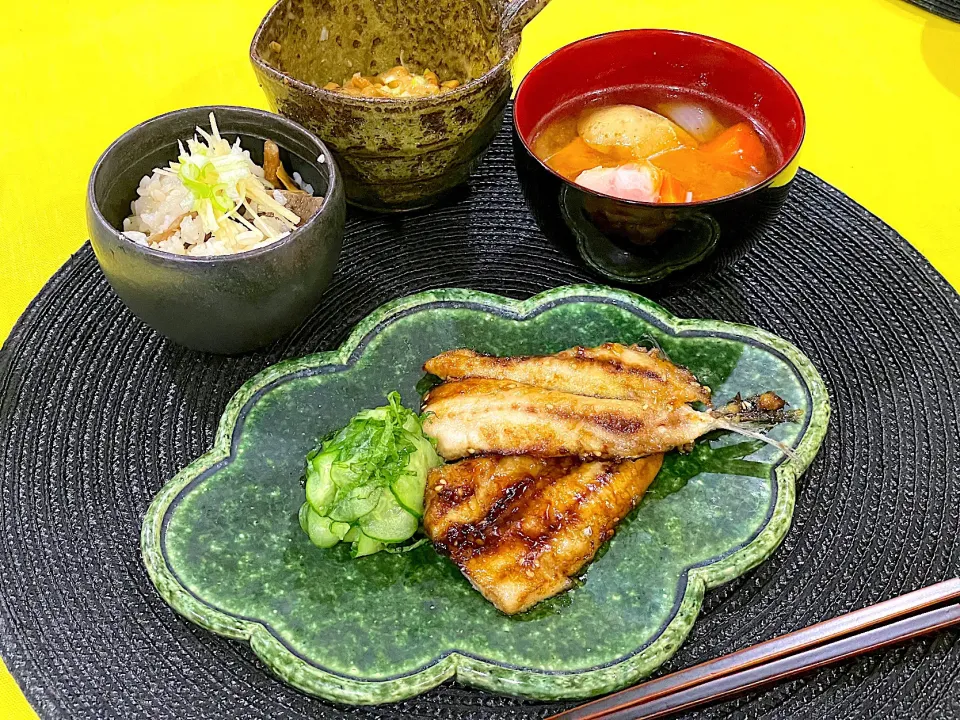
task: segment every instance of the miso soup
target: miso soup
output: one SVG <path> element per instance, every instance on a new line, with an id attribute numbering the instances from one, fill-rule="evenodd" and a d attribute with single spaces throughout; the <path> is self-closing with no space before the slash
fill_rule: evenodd
<path id="1" fill-rule="evenodd" d="M 546 116 L 534 132 L 533 153 L 553 171 L 587 189 L 627 200 L 655 203 L 685 203 L 712 200 L 737 193 L 765 181 L 782 162 L 782 155 L 767 131 L 740 110 L 697 91 L 650 85 L 636 85 L 613 89 L 568 101 Z"/>

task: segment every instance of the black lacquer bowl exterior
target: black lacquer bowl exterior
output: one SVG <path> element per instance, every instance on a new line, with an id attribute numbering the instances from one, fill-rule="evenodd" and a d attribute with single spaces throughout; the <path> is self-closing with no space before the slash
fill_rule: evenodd
<path id="1" fill-rule="evenodd" d="M 599 196 L 560 179 L 533 157 L 514 133 L 515 160 L 524 196 L 543 232 L 570 256 L 607 281 L 628 285 L 647 285 L 665 281 L 687 281 L 696 276 L 725 269 L 745 254 L 777 215 L 788 196 L 793 179 L 780 185 L 773 184 L 709 204 L 693 205 L 656 205 L 623 201 Z"/>
<path id="2" fill-rule="evenodd" d="M 279 116 L 249 108 L 217 106 L 178 110 L 147 121 L 124 134 L 105 151 L 92 172 L 87 193 L 87 221 L 92 245 L 100 265 L 111 286 L 133 313 L 160 333 L 191 349 L 226 354 L 245 352 L 270 343 L 298 326 L 316 305 L 334 272 L 341 248 L 345 218 L 345 196 L 335 163 L 326 146 L 304 128 Z M 321 210 L 288 236 L 266 247 L 232 255 L 209 257 L 181 256 L 138 245 L 119 232 L 141 178 L 177 157 L 177 140 L 193 136 L 195 126 L 209 126 L 209 113 L 214 112 L 223 136 L 233 142 L 237 136 L 254 161 L 261 164 L 264 139 L 273 139 L 281 147 L 281 157 L 290 172 L 297 171 L 325 200 Z"/>

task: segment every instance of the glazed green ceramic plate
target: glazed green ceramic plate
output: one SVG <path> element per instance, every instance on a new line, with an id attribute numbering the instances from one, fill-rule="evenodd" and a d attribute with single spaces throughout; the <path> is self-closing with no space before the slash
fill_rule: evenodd
<path id="1" fill-rule="evenodd" d="M 815 455 L 825 432 L 830 407 L 823 382 L 809 361 L 788 342 L 755 328 L 710 321 L 677 319 L 656 305 L 633 294 L 593 285 L 555 289 L 522 302 L 461 289 L 428 292 L 389 303 L 362 322 L 339 350 L 281 363 L 247 382 L 227 405 L 212 449 L 172 479 L 153 501 L 142 527 L 143 556 L 151 578 L 165 600 L 184 617 L 222 636 L 246 641 L 280 678 L 308 693 L 344 703 L 381 703 L 413 696 L 449 679 L 499 692 L 544 699 L 584 697 L 616 690 L 650 673 L 675 652 L 696 619 L 705 590 L 741 575 L 771 554 L 787 532 L 794 504 L 794 481 Z M 462 346 L 500 355 L 550 353 L 578 344 L 595 345 L 605 341 L 657 345 L 713 389 L 716 400 L 773 389 L 804 414 L 802 422 L 776 428 L 772 435 L 796 449 L 792 460 L 771 446 L 738 436 L 719 435 L 702 440 L 690 455 L 671 454 L 639 508 L 622 522 L 614 538 L 583 573 L 579 586 L 519 616 L 505 617 L 471 588 L 456 567 L 427 545 L 402 555 L 383 553 L 352 561 L 344 545 L 327 551 L 313 547 L 298 525 L 304 457 L 320 437 L 343 424 L 360 409 L 381 405 L 388 391 L 399 389 L 407 406 L 417 407 L 423 361 L 442 351 Z"/>

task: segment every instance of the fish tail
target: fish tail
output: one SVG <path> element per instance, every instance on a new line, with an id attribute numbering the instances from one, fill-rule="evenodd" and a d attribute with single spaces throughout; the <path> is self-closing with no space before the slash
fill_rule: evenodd
<path id="1" fill-rule="evenodd" d="M 785 422 L 799 422 L 803 413 L 799 410 L 787 410 L 785 401 L 774 393 L 770 391 L 744 399 L 739 394 L 727 404 L 711 412 L 717 428 L 726 430 L 761 441 L 777 448 L 792 459 L 797 458 L 794 450 L 782 442 L 766 435 L 763 430 Z"/>

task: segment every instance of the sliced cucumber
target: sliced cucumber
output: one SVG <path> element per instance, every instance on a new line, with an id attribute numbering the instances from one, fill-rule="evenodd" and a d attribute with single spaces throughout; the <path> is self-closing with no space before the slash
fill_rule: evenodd
<path id="1" fill-rule="evenodd" d="M 400 505 L 418 518 L 422 517 L 424 508 L 424 498 L 426 481 L 430 470 L 441 465 L 442 461 L 430 441 L 418 433 L 413 433 L 408 430 L 407 437 L 418 449 L 411 457 L 405 473 L 398 477 L 391 485 L 391 489 Z"/>
<path id="2" fill-rule="evenodd" d="M 343 540 L 346 535 L 351 529 L 350 524 L 342 522 L 332 522 L 330 528 L 331 532 L 332 532 L 339 538 Z"/>
<path id="3" fill-rule="evenodd" d="M 332 524 L 329 518 L 321 516 L 311 510 L 308 513 L 308 526 L 307 530 L 311 541 L 314 545 L 320 548 L 328 548 L 337 544 L 341 540 L 331 529 Z"/>
<path id="4" fill-rule="evenodd" d="M 424 491 L 429 471 L 442 463 L 432 442 L 423 435 L 420 419 L 413 411 L 403 407 L 399 393 L 393 391 L 387 395 L 388 405 L 360 412 L 344 427 L 318 441 L 318 446 L 307 455 L 305 493 L 307 502 L 300 509 L 299 522 L 316 546 L 326 548 L 343 541 L 351 543 L 354 557 L 372 554 L 390 545 L 402 543 L 416 533 L 424 508 Z"/>
<path id="5" fill-rule="evenodd" d="M 308 524 L 308 514 L 310 511 L 310 507 L 309 503 L 305 502 L 301 505 L 298 516 L 299 523 L 304 533 L 309 533 Z"/>
<path id="6" fill-rule="evenodd" d="M 404 541 L 410 537 L 417 531 L 418 521 L 416 517 L 401 506 L 392 493 L 382 493 L 376 508 L 359 518 L 359 524 L 363 534 L 375 540 L 387 543 L 395 543 Z"/>
<path id="7" fill-rule="evenodd" d="M 329 515 L 332 520 L 340 522 L 352 523 L 375 508 L 378 503 L 383 492 L 383 488 L 368 486 L 359 486 L 351 491 L 329 511 Z"/>
<path id="8" fill-rule="evenodd" d="M 372 554 L 379 552 L 384 547 L 383 543 L 373 539 L 360 532 L 357 541 L 353 547 L 352 554 L 354 558 Z"/>
<path id="9" fill-rule="evenodd" d="M 329 474 L 330 469 L 337 457 L 338 453 L 334 450 L 329 450 L 317 453 L 308 459 L 308 473 L 311 468 L 316 472 L 323 474 Z"/>
<path id="10" fill-rule="evenodd" d="M 349 465 L 342 463 L 333 463 L 331 466 L 331 477 L 336 486 L 342 489 L 349 488 L 357 483 L 357 479 L 356 474 Z"/>
<path id="11" fill-rule="evenodd" d="M 391 486 L 391 490 L 396 500 L 407 512 L 412 514 L 419 519 L 423 515 L 424 505 L 425 482 L 421 476 L 407 472 L 397 478 Z"/>
<path id="12" fill-rule="evenodd" d="M 331 479 L 330 468 L 332 464 L 333 456 L 329 454 L 321 454 L 314 458 L 307 470 L 306 497 L 308 502 L 313 510 L 322 515 L 327 512 L 336 495 L 336 487 Z"/>

